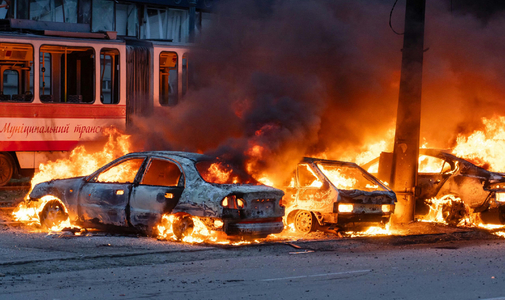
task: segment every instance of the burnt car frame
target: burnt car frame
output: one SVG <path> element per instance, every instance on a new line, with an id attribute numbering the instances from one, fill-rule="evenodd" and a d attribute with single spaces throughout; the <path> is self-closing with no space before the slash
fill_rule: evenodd
<path id="1" fill-rule="evenodd" d="M 395 193 L 369 173 L 354 163 L 305 157 L 298 165 L 294 178 L 289 187 L 285 189 L 286 222 L 295 226 L 297 232 L 308 233 L 318 228 L 339 229 L 368 227 L 372 225 L 385 224 L 389 221 L 391 215 L 394 211 L 396 199 Z M 352 184 L 340 184 L 332 176 L 335 172 L 342 172 L 356 182 Z"/>
<path id="2" fill-rule="evenodd" d="M 477 213 L 484 223 L 505 223 L 505 177 L 500 173 L 488 171 L 452 154 L 449 150 L 427 149 L 419 149 L 420 161 L 418 169 L 417 184 L 415 191 L 416 206 L 415 211 L 416 218 L 421 219 L 430 212 L 429 200 L 433 198 L 440 199 L 444 198 L 449 200 L 442 207 L 442 216 L 449 225 L 456 225 L 469 213 Z M 381 156 L 362 166 L 371 173 L 377 172 L 377 178 L 387 182 L 391 179 L 392 153 L 382 152 Z M 425 166 L 431 166 L 428 170 Z M 439 166 L 434 170 L 433 166 Z M 460 201 L 456 201 L 459 197 Z"/>
<path id="3" fill-rule="evenodd" d="M 190 216 L 197 216 L 211 230 L 223 231 L 230 236 L 265 237 L 269 234 L 282 232 L 283 228 L 284 207 L 279 205 L 284 194 L 281 190 L 262 185 L 240 184 L 217 184 L 205 181 L 198 168 L 199 163 L 210 164 L 214 158 L 195 153 L 166 151 L 146 152 L 130 153 L 113 161 L 87 176 L 48 181 L 36 185 L 30 194 L 28 202 L 34 205 L 44 196 L 50 195 L 58 199 L 46 202 L 39 215 L 41 224 L 49 227 L 53 225 L 55 217 L 64 218 L 67 214 L 71 221 L 84 227 L 101 228 L 119 228 L 155 234 L 155 227 L 160 221 L 163 214 L 173 214 L 177 216 L 176 220 L 179 230 L 174 230 L 179 239 L 186 229 L 192 226 Z"/>

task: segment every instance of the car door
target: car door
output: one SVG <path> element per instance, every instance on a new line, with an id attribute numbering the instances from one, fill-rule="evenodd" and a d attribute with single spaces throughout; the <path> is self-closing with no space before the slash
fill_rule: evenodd
<path id="1" fill-rule="evenodd" d="M 321 211 L 324 210 L 333 211 L 333 204 L 328 199 L 330 191 L 328 182 L 319 174 L 307 163 L 302 163 L 298 165 L 297 172 L 297 184 L 298 188 L 297 192 L 296 201 L 298 207 L 313 210 L 317 210 Z"/>
<path id="2" fill-rule="evenodd" d="M 184 189 L 185 178 L 181 167 L 176 161 L 165 158 L 157 157 L 151 157 L 138 184 L 134 185 L 130 199 L 130 221 L 133 226 L 149 230 L 158 224 L 163 214 L 171 212 L 178 202 Z"/>
<path id="3" fill-rule="evenodd" d="M 128 204 L 132 187 L 139 170 L 146 158 L 145 156 L 136 156 L 122 159 L 114 162 L 109 165 L 90 177 L 81 190 L 79 195 L 80 207 L 80 219 L 87 223 L 98 223 L 119 226 L 128 226 L 126 209 Z"/>
<path id="4" fill-rule="evenodd" d="M 435 197 L 446 181 L 452 175 L 454 168 L 454 164 L 451 164 L 450 162 L 440 158 L 426 155 L 420 155 L 418 168 L 417 187 L 417 197 L 419 200 L 428 199 Z"/>

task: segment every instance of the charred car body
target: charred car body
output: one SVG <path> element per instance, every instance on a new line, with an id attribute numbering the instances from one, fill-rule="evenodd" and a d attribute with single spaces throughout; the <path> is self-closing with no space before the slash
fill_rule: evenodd
<path id="1" fill-rule="evenodd" d="M 59 199 L 46 202 L 39 215 L 41 224 L 50 227 L 58 219 L 69 217 L 72 222 L 85 227 L 110 227 L 135 230 L 150 233 L 159 222 L 163 214 L 175 214 L 180 222 L 192 222 L 184 216 L 198 216 L 209 229 L 222 231 L 231 236 L 245 236 L 264 237 L 272 233 L 280 233 L 283 229 L 284 208 L 279 205 L 284 193 L 280 190 L 262 185 L 238 184 L 217 184 L 205 181 L 205 174 L 213 159 L 200 154 L 183 152 L 154 151 L 148 152 L 131 153 L 113 161 L 88 176 L 57 180 L 53 180 L 36 185 L 29 196 L 29 204 L 36 205 L 47 194 Z M 182 224 L 183 228 L 192 225 Z"/>
<path id="2" fill-rule="evenodd" d="M 449 225 L 457 225 L 469 212 L 478 213 L 484 223 L 505 223 L 505 177 L 500 173 L 488 171 L 454 155 L 445 150 L 433 149 L 420 149 L 417 183 L 415 196 L 416 200 L 416 217 L 421 219 L 430 212 L 429 202 L 431 198 L 447 199 L 442 208 L 442 216 Z M 380 157 L 375 159 L 363 166 L 371 173 L 378 173 L 377 178 L 389 182 L 392 162 L 392 153 L 383 152 Z"/>
<path id="3" fill-rule="evenodd" d="M 319 159 L 315 158 L 304 158 L 298 165 L 294 179 L 286 190 L 285 199 L 287 224 L 294 223 L 295 229 L 300 232 L 307 233 L 315 230 L 317 226 L 328 226 L 329 228 L 364 227 L 379 223 L 387 223 L 394 210 L 396 199 L 395 193 L 355 163 Z"/>

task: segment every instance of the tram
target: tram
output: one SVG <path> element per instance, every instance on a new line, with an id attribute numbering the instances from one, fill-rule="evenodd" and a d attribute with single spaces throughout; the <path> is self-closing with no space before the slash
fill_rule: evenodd
<path id="1" fill-rule="evenodd" d="M 158 107 L 176 105 L 188 90 L 188 45 L 168 42 L 118 38 L 113 34 L 103 34 L 84 38 L 78 33 L 67 32 L 65 37 L 11 32 L 1 32 L 0 37 L 0 186 L 7 184 L 15 174 L 34 169 L 40 164 L 71 150 L 79 143 L 93 140 L 101 136 L 104 129 L 112 125 L 121 128 L 128 127 L 134 115 L 144 115 Z"/>

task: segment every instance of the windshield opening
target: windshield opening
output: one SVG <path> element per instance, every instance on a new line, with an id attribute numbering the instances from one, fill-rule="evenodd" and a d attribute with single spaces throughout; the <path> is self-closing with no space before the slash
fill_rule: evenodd
<path id="1" fill-rule="evenodd" d="M 360 169 L 356 167 L 343 165 L 338 165 L 323 163 L 318 163 L 317 166 L 325 176 L 337 189 L 348 190 L 354 190 L 354 189 L 366 191 L 385 191 L 381 184 L 365 173 Z"/>

